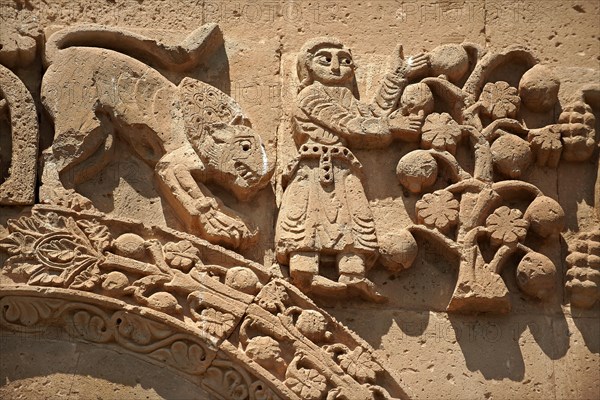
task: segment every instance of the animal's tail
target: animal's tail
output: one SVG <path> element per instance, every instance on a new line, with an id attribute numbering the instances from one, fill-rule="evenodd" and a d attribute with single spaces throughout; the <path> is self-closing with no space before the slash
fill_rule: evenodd
<path id="1" fill-rule="evenodd" d="M 223 44 L 222 34 L 217 24 L 211 23 L 202 26 L 192 32 L 178 45 L 168 45 L 155 39 L 149 38 L 139 33 L 133 32 L 123 28 L 91 24 L 86 24 L 69 27 L 57 31 L 48 38 L 44 54 L 44 63 L 47 68 L 57 60 L 61 50 L 71 47 L 97 47 L 116 51 L 125 54 L 141 61 L 157 63 L 161 66 L 174 70 L 186 70 L 192 68 L 212 53 Z"/>

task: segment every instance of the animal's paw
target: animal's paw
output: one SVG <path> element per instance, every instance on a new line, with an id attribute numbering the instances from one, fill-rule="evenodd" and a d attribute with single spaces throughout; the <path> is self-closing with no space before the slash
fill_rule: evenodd
<path id="1" fill-rule="evenodd" d="M 230 215 L 212 208 L 206 213 L 200 216 L 200 222 L 205 233 L 209 241 L 214 241 L 236 248 L 246 247 L 258 238 L 258 229 L 251 229 L 238 217 Z"/>
<path id="2" fill-rule="evenodd" d="M 195 209 L 200 213 L 206 213 L 212 210 L 218 210 L 219 206 L 218 202 L 213 198 L 211 197 L 201 197 L 203 198 L 196 199 L 194 205 Z"/>
<path id="3" fill-rule="evenodd" d="M 43 186 L 40 195 L 42 203 L 56 205 L 69 208 L 75 211 L 95 210 L 93 203 L 86 197 L 78 193 L 72 189 L 58 188 L 46 189 L 45 191 Z"/>

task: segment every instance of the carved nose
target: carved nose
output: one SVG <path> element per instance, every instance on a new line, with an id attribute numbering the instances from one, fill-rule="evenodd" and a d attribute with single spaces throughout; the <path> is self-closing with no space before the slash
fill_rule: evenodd
<path id="1" fill-rule="evenodd" d="M 339 60 L 335 57 L 332 58 L 331 66 L 331 70 L 336 73 L 340 71 L 340 67 Z"/>

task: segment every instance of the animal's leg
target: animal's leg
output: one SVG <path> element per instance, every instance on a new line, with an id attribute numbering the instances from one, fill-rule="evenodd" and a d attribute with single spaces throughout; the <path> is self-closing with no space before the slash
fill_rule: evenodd
<path id="1" fill-rule="evenodd" d="M 44 151 L 43 184 L 40 190 L 40 198 L 42 202 L 61 205 L 78 210 L 94 208 L 91 201 L 75 191 L 76 185 L 89 179 L 95 175 L 107 165 L 114 153 L 115 141 L 114 129 L 106 116 L 94 116 L 87 119 L 86 123 L 82 124 L 76 132 L 72 126 L 65 130 L 57 130 L 56 136 L 57 138 L 51 149 Z M 74 152 L 73 146 L 78 146 Z"/>
<path id="2" fill-rule="evenodd" d="M 228 208 L 219 200 L 203 185 L 195 180 L 193 174 L 197 175 L 203 173 L 205 168 L 193 149 L 189 148 L 181 148 L 165 155 L 156 165 L 156 172 L 161 190 L 185 226 L 188 231 L 198 234 L 209 241 L 225 244 L 235 248 L 249 244 L 257 235 L 257 231 L 251 231 L 248 227 L 232 210 Z"/>

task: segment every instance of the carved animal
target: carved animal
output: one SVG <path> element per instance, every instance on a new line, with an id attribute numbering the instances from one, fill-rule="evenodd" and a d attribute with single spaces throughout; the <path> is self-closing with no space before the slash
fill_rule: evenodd
<path id="1" fill-rule="evenodd" d="M 90 201 L 75 192 L 76 186 L 95 175 L 111 161 L 117 137 L 129 144 L 134 153 L 154 169 L 159 189 L 188 231 L 213 242 L 238 248 L 250 245 L 257 234 L 208 190 L 202 183 L 214 181 L 234 193 L 239 200 L 246 200 L 267 184 L 272 173 L 260 136 L 251 129 L 238 104 L 226 94 L 207 84 L 191 78 L 184 78 L 177 86 L 156 70 L 122 52 L 144 59 L 157 53 L 158 63 L 172 70 L 192 65 L 208 54 L 221 38 L 215 25 L 201 27 L 187 38 L 182 46 L 169 47 L 136 34 L 118 29 L 87 25 L 57 32 L 49 38 L 45 57 L 49 66 L 42 81 L 42 101 L 55 123 L 55 139 L 51 148 L 45 151 L 41 201 L 57 203 L 80 209 L 92 206 Z M 116 48 L 119 52 L 100 47 Z"/>

